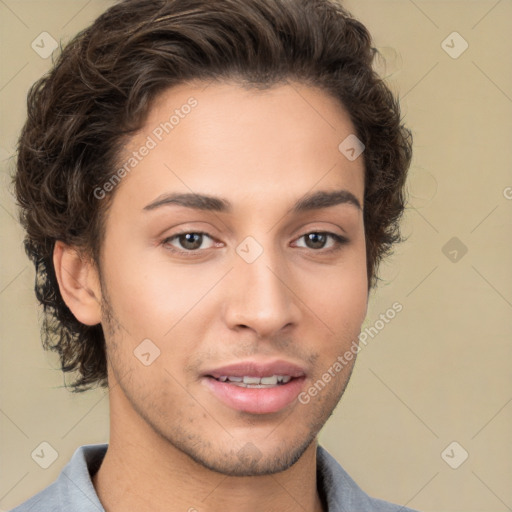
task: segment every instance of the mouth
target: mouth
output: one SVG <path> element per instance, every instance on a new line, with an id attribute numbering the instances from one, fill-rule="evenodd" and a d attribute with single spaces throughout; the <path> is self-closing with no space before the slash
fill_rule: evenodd
<path id="1" fill-rule="evenodd" d="M 243 412 L 255 414 L 267 414 L 279 412 L 291 405 L 296 399 L 302 388 L 306 377 L 305 371 L 299 366 L 283 361 L 260 363 L 248 361 L 231 365 L 205 372 L 202 380 L 212 394 L 222 403 L 232 409 Z"/>

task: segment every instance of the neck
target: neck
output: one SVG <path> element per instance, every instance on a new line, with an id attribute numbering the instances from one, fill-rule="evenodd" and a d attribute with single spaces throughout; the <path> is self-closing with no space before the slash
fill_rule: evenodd
<path id="1" fill-rule="evenodd" d="M 227 512 L 254 512 L 264 510 L 322 512 L 322 505 L 317 491 L 316 468 L 316 440 L 314 440 L 296 463 L 286 470 L 275 474 L 260 476 L 228 476 L 213 471 L 194 461 L 152 430 L 138 415 L 130 421 L 124 416 L 117 414 L 111 401 L 111 432 L 109 446 L 101 467 L 93 477 L 93 484 L 106 512 L 130 511 L 147 512 L 216 512 L 220 510 Z M 115 420 L 122 417 L 124 421 L 120 424 Z"/>

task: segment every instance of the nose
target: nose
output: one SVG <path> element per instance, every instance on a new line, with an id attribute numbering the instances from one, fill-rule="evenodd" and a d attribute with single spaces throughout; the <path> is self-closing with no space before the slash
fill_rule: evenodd
<path id="1" fill-rule="evenodd" d="M 252 264 L 235 254 L 234 268 L 229 274 L 229 280 L 226 284 L 227 296 L 223 306 L 224 321 L 230 329 L 238 330 L 247 329 L 251 330 L 260 338 L 270 337 L 282 330 L 297 325 L 301 317 L 300 300 L 294 292 L 293 280 L 284 263 L 279 260 L 279 256 L 266 250 Z"/>

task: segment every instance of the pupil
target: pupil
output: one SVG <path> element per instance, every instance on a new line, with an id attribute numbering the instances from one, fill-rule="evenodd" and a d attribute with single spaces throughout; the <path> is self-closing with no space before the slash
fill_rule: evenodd
<path id="1" fill-rule="evenodd" d="M 306 244 L 307 245 L 311 248 L 322 248 L 325 244 L 326 240 L 326 236 L 325 234 L 315 233 L 311 233 L 307 235 L 307 239 Z"/>

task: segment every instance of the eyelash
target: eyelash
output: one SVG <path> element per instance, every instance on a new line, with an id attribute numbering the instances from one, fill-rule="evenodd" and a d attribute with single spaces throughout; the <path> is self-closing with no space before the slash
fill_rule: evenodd
<path id="1" fill-rule="evenodd" d="M 184 231 L 175 234 L 163 240 L 162 244 L 168 251 L 189 257 L 196 257 L 200 255 L 200 253 L 208 249 L 183 250 L 177 249 L 169 244 L 170 242 L 184 235 L 201 235 L 209 238 L 213 241 L 215 241 L 214 237 L 205 232 L 197 231 Z M 309 250 L 317 253 L 328 254 L 338 251 L 345 245 L 349 243 L 348 239 L 340 235 L 331 232 L 321 231 L 311 231 L 300 236 L 297 240 L 303 239 L 305 237 L 310 234 L 325 235 L 334 240 L 334 246 L 327 249 L 313 249 L 305 247 L 300 247 L 303 249 L 309 249 Z"/>

